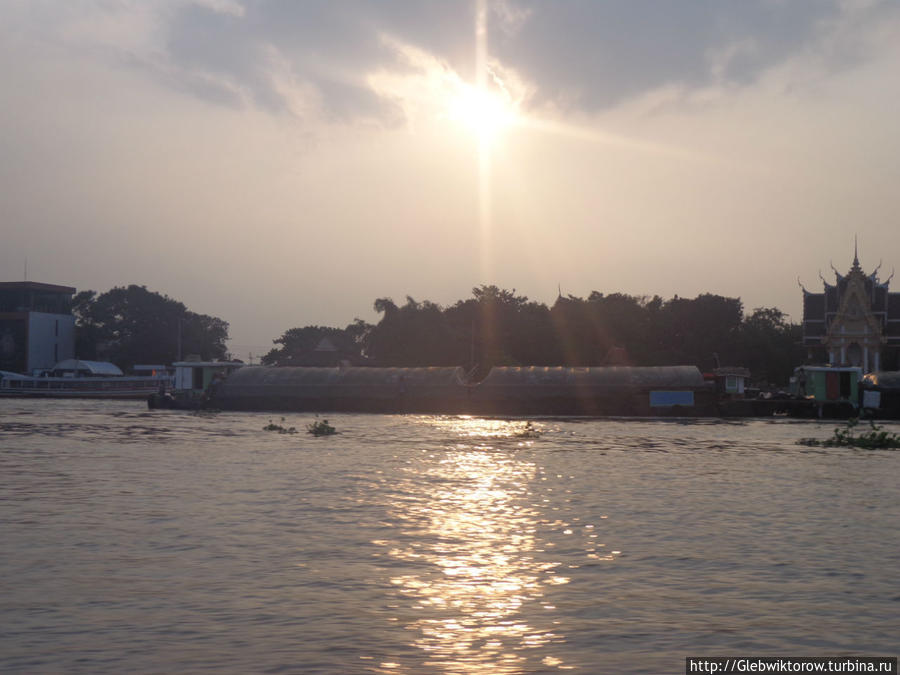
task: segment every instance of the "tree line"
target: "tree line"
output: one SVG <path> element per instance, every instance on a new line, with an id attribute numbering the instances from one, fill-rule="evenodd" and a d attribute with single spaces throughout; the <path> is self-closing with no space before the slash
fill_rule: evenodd
<path id="1" fill-rule="evenodd" d="M 291 328 L 273 342 L 274 348 L 261 359 L 264 364 L 276 366 L 300 365 L 325 337 L 342 356 L 379 366 L 464 366 L 477 377 L 486 374 L 491 367 L 507 365 L 570 366 L 631 365 L 641 366 L 696 365 L 705 372 L 719 365 L 747 366 L 756 380 L 778 385 L 785 384 L 794 367 L 803 362 L 800 326 L 791 323 L 780 309 L 763 307 L 744 315 L 741 299 L 706 293 L 690 298 L 593 293 L 586 298 L 559 295 L 552 307 L 491 284 L 473 288 L 471 297 L 446 306 L 409 297 L 401 305 L 388 298 L 375 299 L 374 308 L 381 318 L 374 324 L 357 319 L 344 328 L 309 326 Z M 190 311 L 183 303 L 138 285 L 128 285 L 99 294 L 91 290 L 79 292 L 72 299 L 77 328 L 76 352 L 80 358 L 109 360 L 126 369 L 141 362 L 167 364 L 193 353 L 206 360 L 227 358 L 228 323 L 219 318 Z"/>
<path id="2" fill-rule="evenodd" d="M 169 364 L 181 357 L 197 355 L 204 360 L 225 359 L 227 355 L 228 323 L 219 318 L 190 311 L 184 304 L 165 295 L 150 291 L 144 286 L 130 285 L 126 287 L 116 287 L 102 294 L 92 290 L 81 291 L 73 297 L 73 313 L 76 318 L 76 353 L 81 359 L 111 361 L 126 370 L 137 364 Z"/>
<path id="3" fill-rule="evenodd" d="M 474 287 L 471 297 L 447 306 L 408 297 L 401 305 L 388 298 L 378 298 L 373 304 L 381 319 L 374 325 L 357 319 L 345 328 L 314 326 L 292 328 L 273 341 L 276 346 L 261 359 L 267 365 L 298 365 L 325 337 L 343 355 L 363 359 L 380 366 L 465 366 L 477 376 L 486 374 L 493 366 L 511 365 L 566 366 L 631 365 L 641 366 L 694 365 L 707 372 L 719 365 L 746 366 L 757 380 L 777 385 L 785 384 L 794 367 L 803 361 L 800 326 L 789 323 L 785 314 L 776 308 L 757 308 L 746 316 L 740 299 L 705 293 L 691 299 L 636 296 L 618 293 L 606 294 L 594 291 L 586 299 L 571 295 L 558 297 L 551 307 L 495 285 Z"/>

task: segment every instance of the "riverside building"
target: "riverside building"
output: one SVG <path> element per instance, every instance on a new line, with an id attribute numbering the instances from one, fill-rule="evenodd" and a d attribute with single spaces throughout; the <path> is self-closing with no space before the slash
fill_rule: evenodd
<path id="1" fill-rule="evenodd" d="M 0 282 L 0 370 L 30 374 L 53 368 L 57 362 L 75 357 L 75 318 L 72 313 L 71 300 L 76 288 L 30 281 L 16 282 Z"/>
<path id="2" fill-rule="evenodd" d="M 900 293 L 888 291 L 893 274 L 882 282 L 877 275 L 880 265 L 871 273 L 863 272 L 856 251 L 852 265 L 847 274 L 841 274 L 832 266 L 836 281 L 831 285 L 822 276 L 823 292 L 814 294 L 801 285 L 803 293 L 803 343 L 807 350 L 807 358 L 810 363 L 860 367 L 865 372 L 900 369 L 898 358 L 900 351 Z"/>

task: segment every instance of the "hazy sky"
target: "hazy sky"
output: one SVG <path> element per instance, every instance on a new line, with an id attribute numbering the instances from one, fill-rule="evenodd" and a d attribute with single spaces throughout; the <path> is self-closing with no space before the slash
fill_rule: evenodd
<path id="1" fill-rule="evenodd" d="M 27 256 L 29 279 L 104 291 L 119 284 L 140 283 L 230 322 L 233 351 L 259 353 L 289 327 L 377 319 L 371 305 L 377 297 L 428 299 L 445 305 L 468 296 L 473 285 L 493 283 L 550 304 L 558 290 L 580 296 L 596 291 L 691 296 L 706 291 L 742 298 L 746 310 L 774 305 L 800 319 L 799 277 L 808 288 L 820 288 L 819 272 L 849 268 L 856 233 L 862 265 L 870 271 L 883 259 L 882 278 L 900 265 L 900 2 L 871 0 L 619 0 L 504 2 L 293 0 L 0 0 L 0 280 L 21 280 Z"/>

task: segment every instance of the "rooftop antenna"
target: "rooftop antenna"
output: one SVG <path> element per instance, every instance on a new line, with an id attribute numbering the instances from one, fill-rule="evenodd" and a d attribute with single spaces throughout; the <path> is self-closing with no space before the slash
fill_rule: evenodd
<path id="1" fill-rule="evenodd" d="M 27 255 L 24 260 L 24 279 L 22 280 L 26 281 L 28 280 L 27 269 Z"/>

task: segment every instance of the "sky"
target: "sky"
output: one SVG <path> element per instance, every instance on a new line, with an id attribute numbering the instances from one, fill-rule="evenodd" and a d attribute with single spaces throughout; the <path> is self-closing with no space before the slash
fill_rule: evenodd
<path id="1" fill-rule="evenodd" d="M 890 0 L 469 0 L 303 0 L 0 0 L 0 281 L 27 279 L 102 291 L 137 283 L 229 322 L 232 353 L 259 356 L 289 327 L 379 320 L 372 303 L 381 296 L 453 304 L 482 284 L 494 284 L 551 305 L 560 292 L 585 297 L 593 292 L 692 297 L 704 291 L 742 299 L 745 311 L 774 306 L 801 320 L 801 283 L 811 290 L 851 267 L 856 237 L 862 266 L 886 279 L 900 262 L 900 124 L 900 4 Z"/>

